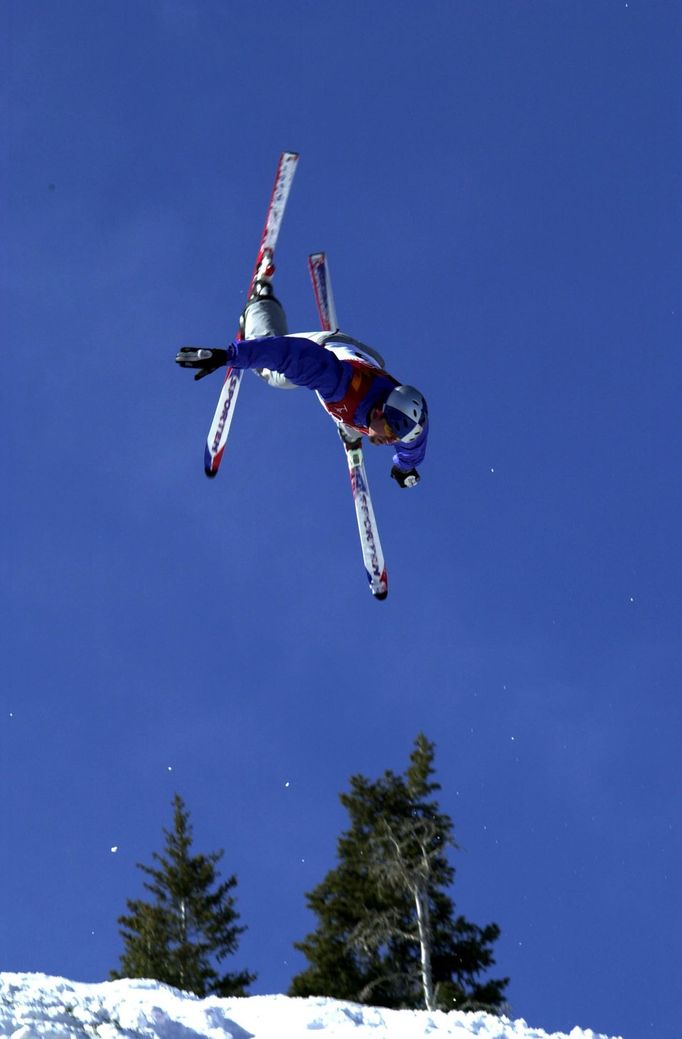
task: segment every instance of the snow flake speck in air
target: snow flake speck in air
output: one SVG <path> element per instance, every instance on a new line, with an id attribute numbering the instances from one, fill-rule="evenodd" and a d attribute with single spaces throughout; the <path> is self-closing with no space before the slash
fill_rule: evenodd
<path id="1" fill-rule="evenodd" d="M 391 1010 L 318 997 L 292 998 L 281 995 L 201 999 L 149 980 L 126 980 L 87 985 L 38 974 L 0 973 L 0 1035 L 18 1039 L 90 1039 L 94 1033 L 105 1039 L 128 1035 L 147 1039 L 247 1039 L 272 1039 L 276 1036 L 303 1039 L 313 1031 L 334 1039 L 440 1039 L 606 1039 L 587 1029 L 574 1028 L 569 1035 L 529 1027 L 524 1021 L 492 1016 L 482 1012 Z"/>

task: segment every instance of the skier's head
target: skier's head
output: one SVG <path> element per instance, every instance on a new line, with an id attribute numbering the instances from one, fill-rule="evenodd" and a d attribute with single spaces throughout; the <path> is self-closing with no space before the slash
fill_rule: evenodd
<path id="1" fill-rule="evenodd" d="M 427 422 L 428 413 L 426 401 L 420 392 L 414 387 L 407 385 L 399 385 L 393 389 L 387 398 L 383 406 L 383 418 L 393 432 L 397 440 L 408 443 L 417 439 L 422 432 Z"/>

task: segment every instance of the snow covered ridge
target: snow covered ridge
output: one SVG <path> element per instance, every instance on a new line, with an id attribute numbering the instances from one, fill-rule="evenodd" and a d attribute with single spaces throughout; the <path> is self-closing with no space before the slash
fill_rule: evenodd
<path id="1" fill-rule="evenodd" d="M 302 1039 L 325 1033 L 329 1039 L 439 1039 L 446 1036 L 460 1039 L 606 1039 L 589 1030 L 574 1028 L 569 1035 L 531 1028 L 522 1020 L 512 1021 L 482 1013 L 389 1010 L 317 997 L 302 999 L 279 995 L 224 999 L 214 997 L 200 999 L 152 981 L 128 980 L 87 985 L 38 974 L 0 973 L 0 1039 L 185 1039 Z"/>

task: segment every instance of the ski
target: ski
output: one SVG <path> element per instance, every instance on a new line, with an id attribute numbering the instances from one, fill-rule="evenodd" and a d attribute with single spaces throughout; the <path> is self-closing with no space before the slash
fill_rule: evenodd
<path id="1" fill-rule="evenodd" d="M 259 276 L 272 273 L 274 252 L 299 157 L 298 153 L 284 151 L 280 156 L 256 261 L 247 294 L 247 300 L 251 296 L 255 283 Z M 225 377 L 206 442 L 204 457 L 204 469 L 207 476 L 212 478 L 217 474 L 225 448 L 232 421 L 243 374 L 241 370 L 228 368 Z M 242 338 L 242 333 L 238 329 L 236 339 Z"/>
<path id="2" fill-rule="evenodd" d="M 328 261 L 325 253 L 321 252 L 309 255 L 308 264 L 322 330 L 334 332 L 338 330 L 338 324 L 331 286 Z"/>
<path id="3" fill-rule="evenodd" d="M 344 443 L 361 545 L 363 560 L 372 595 L 379 600 L 385 600 L 388 594 L 388 578 L 367 480 L 362 446 L 353 447 Z"/>
<path id="4" fill-rule="evenodd" d="M 349 473 L 363 560 L 372 595 L 379 600 L 385 600 L 388 594 L 388 577 L 368 484 L 361 441 L 349 445 L 342 437 Z M 339 331 L 327 258 L 324 252 L 309 255 L 308 265 L 322 330 L 332 332 Z"/>

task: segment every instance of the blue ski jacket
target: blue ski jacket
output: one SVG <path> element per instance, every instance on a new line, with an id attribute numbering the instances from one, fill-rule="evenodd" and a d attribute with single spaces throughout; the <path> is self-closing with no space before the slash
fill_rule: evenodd
<path id="1" fill-rule="evenodd" d="M 355 370 L 351 362 L 340 358 L 314 341 L 301 336 L 285 336 L 235 340 L 228 349 L 227 365 L 239 369 L 264 368 L 283 374 L 291 383 L 317 392 L 324 403 L 335 404 L 341 402 L 349 393 L 349 387 Z M 345 424 L 362 432 L 366 429 L 371 408 L 383 403 L 396 384 L 396 380 L 377 367 L 371 369 L 372 376 L 365 394 L 359 402 L 352 417 L 344 420 Z M 428 422 L 420 436 L 410 443 L 396 442 L 393 463 L 403 471 L 408 471 L 422 462 L 425 456 L 428 431 Z"/>

